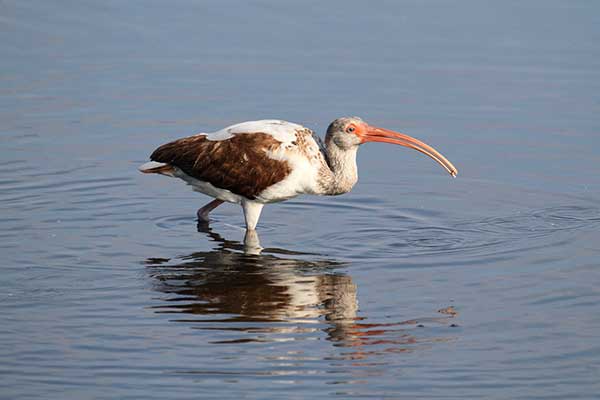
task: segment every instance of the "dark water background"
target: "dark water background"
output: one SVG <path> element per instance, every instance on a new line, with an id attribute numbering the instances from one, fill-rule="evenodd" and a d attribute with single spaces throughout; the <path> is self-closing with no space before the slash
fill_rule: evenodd
<path id="1" fill-rule="evenodd" d="M 3 1 L 0 5 L 0 391 L 1 399 L 384 398 L 451 398 L 596 399 L 600 389 L 600 3 L 591 1 L 467 1 L 307 2 L 103 1 Z M 323 131 L 332 118 L 355 114 L 376 125 L 404 131 L 434 145 L 459 167 L 459 178 L 451 179 L 430 159 L 406 149 L 372 143 L 359 150 L 360 182 L 351 194 L 334 198 L 305 197 L 266 207 L 259 226 L 262 255 L 243 247 L 242 212 L 232 204 L 217 209 L 210 230 L 196 231 L 195 210 L 208 200 L 172 178 L 139 174 L 136 169 L 156 146 L 175 138 L 250 119 L 283 118 Z"/>

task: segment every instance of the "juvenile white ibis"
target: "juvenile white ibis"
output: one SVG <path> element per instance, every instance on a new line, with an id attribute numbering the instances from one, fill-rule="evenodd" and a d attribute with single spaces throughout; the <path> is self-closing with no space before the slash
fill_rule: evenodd
<path id="1" fill-rule="evenodd" d="M 146 173 L 157 173 L 182 179 L 198 191 L 216 199 L 198 210 L 197 214 L 199 221 L 208 221 L 208 213 L 224 202 L 241 204 L 245 216 L 246 228 L 254 231 L 264 204 L 287 200 L 302 194 L 327 195 L 337 195 L 349 192 L 358 180 L 356 158 L 358 147 L 365 142 L 383 142 L 409 147 L 428 155 L 444 167 L 450 175 L 456 176 L 457 170 L 452 163 L 430 146 L 412 137 L 393 131 L 369 125 L 358 117 L 345 117 L 334 120 L 328 127 L 324 142 L 309 129 L 297 124 L 279 120 L 267 120 L 243 122 L 212 133 L 202 133 L 170 142 L 157 148 L 150 157 L 151 161 L 141 166 L 140 171 Z"/>

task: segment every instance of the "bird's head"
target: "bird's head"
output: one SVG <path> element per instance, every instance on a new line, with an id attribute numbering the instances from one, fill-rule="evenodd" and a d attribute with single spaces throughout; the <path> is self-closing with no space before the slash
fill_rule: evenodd
<path id="1" fill-rule="evenodd" d="M 369 125 L 360 118 L 356 117 L 343 117 L 335 120 L 328 126 L 326 137 L 326 142 L 332 142 L 341 149 L 346 150 L 357 147 L 367 142 L 381 142 L 395 144 L 411 148 L 423 153 L 432 158 L 445 168 L 449 174 L 455 177 L 458 171 L 454 165 L 435 149 L 423 142 L 407 135 L 386 129 Z"/>

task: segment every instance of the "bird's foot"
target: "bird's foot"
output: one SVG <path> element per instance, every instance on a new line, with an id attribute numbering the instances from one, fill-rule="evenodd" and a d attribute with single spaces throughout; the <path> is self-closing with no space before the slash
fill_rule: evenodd
<path id="1" fill-rule="evenodd" d="M 197 224 L 197 231 L 201 233 L 210 233 L 211 231 L 210 225 L 208 221 L 205 221 L 198 219 Z"/>
<path id="2" fill-rule="evenodd" d="M 208 223 L 209 221 L 209 211 L 207 211 L 202 208 L 197 211 L 197 215 L 198 223 Z"/>

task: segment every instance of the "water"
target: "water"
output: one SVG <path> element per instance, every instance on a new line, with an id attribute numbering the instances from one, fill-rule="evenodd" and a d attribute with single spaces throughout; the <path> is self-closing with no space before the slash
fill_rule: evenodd
<path id="1" fill-rule="evenodd" d="M 197 398 L 596 398 L 600 390 L 600 289 L 600 181 L 598 174 L 600 135 L 600 8 L 594 2 L 396 2 L 368 3 L 182 2 L 0 2 L 0 246 L 1 252 L 0 397 L 8 399 L 56 398 L 132 399 Z M 208 200 L 176 180 L 139 174 L 136 169 L 155 147 L 171 139 L 249 119 L 284 118 L 322 131 L 334 117 L 355 114 L 374 124 L 407 132 L 433 145 L 459 167 L 459 177 L 451 180 L 435 162 L 413 151 L 374 143 L 359 151 L 360 182 L 350 195 L 332 198 L 304 197 L 265 208 L 257 236 L 244 239 L 243 220 L 238 206 L 220 206 L 209 228 L 195 226 L 195 210 Z"/>

